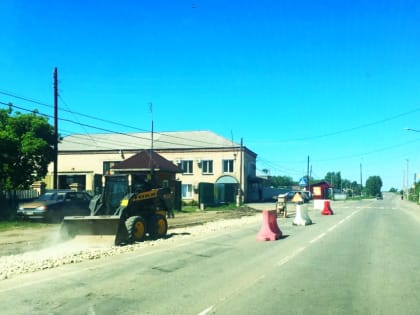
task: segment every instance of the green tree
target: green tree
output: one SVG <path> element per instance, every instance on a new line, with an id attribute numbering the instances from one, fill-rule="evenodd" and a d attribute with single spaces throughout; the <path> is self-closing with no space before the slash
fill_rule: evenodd
<path id="1" fill-rule="evenodd" d="M 271 186 L 277 188 L 282 187 L 286 187 L 294 185 L 293 179 L 291 177 L 287 176 L 271 176 L 268 178 L 269 182 L 269 186 Z"/>
<path id="2" fill-rule="evenodd" d="M 368 196 L 374 196 L 381 192 L 382 185 L 382 181 L 380 177 L 381 176 L 370 176 L 366 181 L 365 187 L 365 191 Z"/>
<path id="3" fill-rule="evenodd" d="M 330 185 L 334 188 L 336 188 L 341 189 L 342 185 L 341 173 L 339 172 L 328 172 L 325 177 L 325 180 L 330 183 Z"/>
<path id="4" fill-rule="evenodd" d="M 351 188 L 353 192 L 353 195 L 361 195 L 361 188 L 360 184 L 359 184 L 355 181 L 354 180 L 351 184 Z"/>
<path id="5" fill-rule="evenodd" d="M 341 184 L 342 184 L 342 188 L 345 189 L 351 189 L 351 181 L 347 179 L 342 179 Z"/>
<path id="6" fill-rule="evenodd" d="M 53 161 L 54 155 L 53 144 L 54 146 L 54 130 L 46 118 L 38 115 L 36 111 L 29 114 L 23 114 L 16 112 L 13 116 L 11 108 L 0 110 L 0 190 L 26 189 L 35 181 L 42 179 L 47 173 L 49 163 Z"/>

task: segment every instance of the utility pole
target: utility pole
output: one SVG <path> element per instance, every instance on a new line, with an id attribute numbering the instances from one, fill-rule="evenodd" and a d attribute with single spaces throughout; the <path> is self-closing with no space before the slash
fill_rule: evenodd
<path id="1" fill-rule="evenodd" d="M 242 193 L 243 175 L 243 138 L 241 138 L 240 149 L 240 186 L 239 195 L 240 199 L 239 200 L 240 204 L 242 204 Z"/>
<path id="2" fill-rule="evenodd" d="M 242 201 L 242 186 L 243 178 L 242 180 L 243 174 L 243 138 L 241 138 L 240 149 L 240 153 L 239 151 L 240 156 L 239 161 L 240 161 L 239 170 L 239 175 L 240 173 L 239 179 L 239 183 L 237 195 L 236 206 L 238 207 L 241 205 Z"/>
<path id="3" fill-rule="evenodd" d="M 309 164 L 310 158 L 308 154 L 307 161 L 307 185 L 306 189 L 309 193 L 310 189 L 310 185 L 309 180 L 310 179 L 309 174 Z"/>
<path id="4" fill-rule="evenodd" d="M 362 196 L 363 187 L 362 180 L 362 163 L 360 163 L 360 189 L 361 187 L 360 195 Z"/>
<path id="5" fill-rule="evenodd" d="M 54 68 L 53 76 L 53 80 L 54 100 L 54 153 L 54 159 L 53 180 L 53 189 L 58 189 L 58 80 L 57 67 Z"/>
<path id="6" fill-rule="evenodd" d="M 409 190 L 409 161 L 410 160 L 406 159 L 406 200 L 408 200 Z"/>

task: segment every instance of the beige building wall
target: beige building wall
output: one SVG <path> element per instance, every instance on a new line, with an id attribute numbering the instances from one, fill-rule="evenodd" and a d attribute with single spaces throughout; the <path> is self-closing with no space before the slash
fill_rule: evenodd
<path id="1" fill-rule="evenodd" d="M 230 176 L 238 184 L 241 180 L 242 185 L 241 190 L 247 192 L 247 180 L 248 175 L 255 176 L 255 165 L 256 163 L 254 155 L 248 154 L 246 150 L 243 151 L 241 159 L 240 151 L 235 153 L 231 150 L 222 149 L 218 150 L 213 149 L 210 151 L 190 151 L 165 152 L 155 151 L 168 160 L 176 164 L 180 165 L 181 161 L 186 160 L 192 161 L 192 172 L 188 174 L 184 173 L 176 174 L 176 178 L 182 182 L 182 184 L 192 185 L 193 189 L 192 196 L 186 199 L 198 200 L 198 193 L 197 189 L 200 182 L 215 183 L 223 176 Z M 60 153 L 58 157 L 58 175 L 86 175 L 86 190 L 90 191 L 94 191 L 94 176 L 103 174 L 103 162 L 118 162 L 123 160 L 121 153 L 117 151 L 112 153 L 98 152 Z M 213 172 L 204 174 L 201 162 L 205 160 L 209 160 L 213 161 Z M 223 160 L 233 160 L 233 172 L 223 172 Z M 49 173 L 45 181 L 48 188 L 52 188 L 52 180 L 53 164 L 49 164 Z M 125 160 L 139 151 L 131 152 L 123 152 Z M 241 178 L 241 165 L 242 167 L 242 181 Z"/>

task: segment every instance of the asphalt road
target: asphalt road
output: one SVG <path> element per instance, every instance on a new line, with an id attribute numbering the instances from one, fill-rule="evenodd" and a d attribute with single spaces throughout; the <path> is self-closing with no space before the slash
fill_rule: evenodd
<path id="1" fill-rule="evenodd" d="M 19 276 L 0 282 L 0 302 L 2 314 L 242 314 L 419 314 L 420 264 L 420 252 L 417 245 L 420 238 L 420 207 L 400 200 L 395 196 L 385 194 L 384 200 L 372 200 L 357 202 L 332 202 L 333 216 L 324 216 L 309 206 L 309 214 L 314 224 L 307 226 L 292 226 L 293 217 L 278 219 L 278 224 L 284 236 L 278 241 L 257 241 L 256 236 L 261 227 L 260 223 L 215 232 L 190 239 L 181 239 L 179 243 L 161 244 L 135 252 L 96 261 L 91 261 Z M 265 204 L 266 209 L 273 206 Z"/>

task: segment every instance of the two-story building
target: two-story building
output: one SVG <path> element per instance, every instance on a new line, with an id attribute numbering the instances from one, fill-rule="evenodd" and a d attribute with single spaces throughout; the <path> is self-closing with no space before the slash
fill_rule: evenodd
<path id="1" fill-rule="evenodd" d="M 118 163 L 132 156 L 142 150 L 152 150 L 181 168 L 182 172 L 176 175 L 176 179 L 182 183 L 182 200 L 187 201 L 194 201 L 206 203 L 235 202 L 240 188 L 242 200 L 246 202 L 260 200 L 261 196 L 262 183 L 256 176 L 256 160 L 257 154 L 241 144 L 233 142 L 211 131 L 183 131 L 181 132 L 137 133 L 117 134 L 77 134 L 64 137 L 58 147 L 58 154 L 57 173 L 58 183 L 57 187 L 61 189 L 68 188 L 70 184 L 77 183 L 88 191 L 94 191 L 101 182 L 102 175 L 111 174 Z M 48 188 L 53 188 L 53 163 L 49 167 L 49 172 L 45 180 Z"/>

